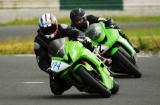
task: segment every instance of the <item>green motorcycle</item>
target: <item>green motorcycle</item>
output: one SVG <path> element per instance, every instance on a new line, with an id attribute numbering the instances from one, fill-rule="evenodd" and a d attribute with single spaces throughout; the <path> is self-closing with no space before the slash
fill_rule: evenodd
<path id="1" fill-rule="evenodd" d="M 103 22 L 99 22 L 91 25 L 90 26 L 86 32 L 86 36 L 90 38 L 91 38 L 93 45 L 100 45 L 100 49 L 101 55 L 102 56 L 106 58 L 111 58 L 112 60 L 111 66 L 111 70 L 116 73 L 122 73 L 126 74 L 131 75 L 137 78 L 140 78 L 142 74 L 139 72 L 138 67 L 136 63 L 136 53 L 132 46 L 130 45 L 126 39 L 121 36 L 120 35 L 118 30 L 116 29 L 110 28 L 106 28 L 104 23 Z"/>
<path id="2" fill-rule="evenodd" d="M 119 85 L 117 83 L 110 74 L 110 73 L 107 69 L 107 68 L 103 63 L 102 61 L 98 59 L 95 55 L 83 46 L 83 44 L 78 41 L 74 41 L 66 40 L 65 38 L 61 38 L 59 39 L 53 40 L 49 45 L 49 53 L 52 57 L 50 58 L 52 59 L 51 64 L 51 69 L 54 74 L 55 75 L 66 81 L 69 86 L 75 86 L 78 90 L 91 93 L 96 93 L 101 95 L 104 97 L 110 97 L 112 93 L 113 94 L 117 93 L 119 89 Z"/>

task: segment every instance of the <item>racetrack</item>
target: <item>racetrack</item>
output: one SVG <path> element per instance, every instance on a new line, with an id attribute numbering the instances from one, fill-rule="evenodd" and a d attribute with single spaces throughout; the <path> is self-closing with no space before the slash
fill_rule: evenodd
<path id="1" fill-rule="evenodd" d="M 0 26 L 0 41 L 6 39 L 10 38 L 11 39 L 20 38 L 24 39 L 22 38 L 31 38 L 31 37 L 33 38 L 37 33 L 38 26 L 32 25 L 21 25 L 19 26 Z M 158 27 L 160 26 L 160 22 L 139 22 L 141 23 L 137 22 L 139 23 L 135 22 L 134 23 L 130 22 L 132 23 L 121 23 L 118 25 L 122 28 L 135 28 L 150 27 Z"/>
<path id="2" fill-rule="evenodd" d="M 82 93 L 78 91 L 74 88 L 72 88 L 64 93 L 62 96 L 54 96 L 50 91 L 49 85 L 48 82 L 48 75 L 41 71 L 39 69 L 35 60 L 35 56 L 0 56 L 0 105 L 159 105 L 160 103 L 160 88 L 159 90 L 160 84 L 160 56 L 156 55 L 158 56 L 153 56 L 139 57 L 138 62 L 139 68 L 140 66 L 140 70 L 143 74 L 143 77 L 139 79 L 129 78 L 122 76 L 117 76 L 116 79 L 119 83 L 120 85 L 120 89 L 118 93 L 119 94 L 114 95 L 109 98 L 103 98 L 97 95 L 90 95 L 86 93 Z"/>

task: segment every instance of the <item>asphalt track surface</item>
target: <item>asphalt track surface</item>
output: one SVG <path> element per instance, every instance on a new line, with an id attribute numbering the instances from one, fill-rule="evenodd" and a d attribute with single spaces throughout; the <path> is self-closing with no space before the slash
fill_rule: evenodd
<path id="1" fill-rule="evenodd" d="M 23 25 L 25 26 L 21 25 L 23 26 L 4 26 L 2 27 L 1 25 L 0 30 L 0 40 L 9 39 L 15 38 L 13 39 L 18 38 L 19 39 L 20 38 L 21 39 L 26 38 L 30 38 L 35 36 L 36 34 L 36 32 L 38 28 L 37 26 L 29 25 Z"/>
<path id="2" fill-rule="evenodd" d="M 138 59 L 138 63 L 140 70 L 143 74 L 143 77 L 139 79 L 131 78 L 129 78 L 125 76 L 116 76 L 115 80 L 116 79 L 119 83 L 120 87 L 118 94 L 114 95 L 109 98 L 103 98 L 98 95 L 92 95 L 85 93 L 80 92 L 74 88 L 72 88 L 64 93 L 62 96 L 54 96 L 51 92 L 49 86 L 48 75 L 41 71 L 38 67 L 34 56 L 0 56 L 0 105 L 160 105 L 160 56 L 156 55 L 158 56 L 149 56 L 139 57 Z"/>
<path id="3" fill-rule="evenodd" d="M 38 27 L 33 25 L 23 25 L 21 26 L 0 26 L 0 40 L 16 38 L 27 38 L 34 37 L 36 34 L 36 30 L 37 32 Z M 150 27 L 158 27 L 160 26 L 160 22 L 144 22 L 138 23 L 134 22 L 136 23 L 119 23 L 120 28 L 135 28 Z"/>

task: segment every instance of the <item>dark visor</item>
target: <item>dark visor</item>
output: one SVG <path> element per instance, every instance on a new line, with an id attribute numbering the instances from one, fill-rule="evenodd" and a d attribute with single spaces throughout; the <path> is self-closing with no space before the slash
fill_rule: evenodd
<path id="1" fill-rule="evenodd" d="M 53 34 L 56 30 L 56 25 L 54 23 L 53 25 L 49 27 L 44 27 L 46 28 L 42 27 L 41 30 L 43 33 L 43 34 L 48 35 Z"/>

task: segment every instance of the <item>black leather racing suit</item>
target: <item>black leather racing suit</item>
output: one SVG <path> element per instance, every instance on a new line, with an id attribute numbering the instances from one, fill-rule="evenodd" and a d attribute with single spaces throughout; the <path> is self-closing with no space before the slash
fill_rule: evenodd
<path id="1" fill-rule="evenodd" d="M 69 37 L 69 39 L 74 40 L 75 40 L 78 35 L 80 34 L 78 30 L 70 27 L 66 25 L 62 24 L 59 24 L 58 27 L 58 32 L 56 36 L 52 39 L 48 39 L 45 37 L 44 36 L 38 28 L 37 35 L 34 40 L 34 49 L 36 57 L 38 64 L 38 65 L 40 68 L 42 70 L 46 72 L 48 71 L 46 70 L 50 67 L 51 61 L 51 60 L 48 54 L 48 46 L 50 42 L 51 41 L 55 39 L 65 37 Z"/>
<path id="2" fill-rule="evenodd" d="M 59 24 L 58 27 L 58 32 L 54 38 L 52 39 L 48 39 L 45 37 L 44 36 L 38 28 L 37 34 L 38 33 L 34 40 L 34 49 L 38 65 L 40 68 L 42 70 L 48 73 L 49 73 L 50 77 L 50 86 L 51 90 L 55 95 L 59 95 L 63 93 L 66 90 L 70 88 L 71 87 L 67 85 L 67 83 L 60 78 L 55 76 L 53 80 L 53 76 L 51 76 L 51 74 L 53 75 L 49 70 L 51 63 L 51 59 L 48 54 L 48 48 L 50 41 L 54 40 L 55 39 L 65 37 L 69 37 L 69 39 L 74 40 L 76 39 L 79 34 L 80 34 L 78 30 L 70 27 L 64 24 Z"/>

